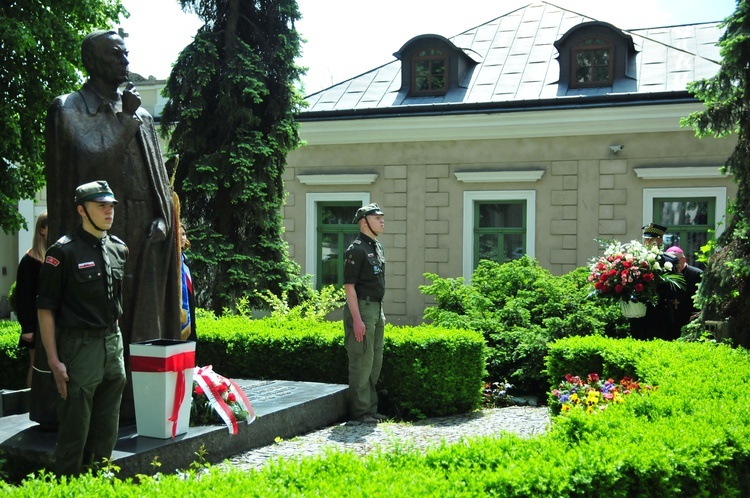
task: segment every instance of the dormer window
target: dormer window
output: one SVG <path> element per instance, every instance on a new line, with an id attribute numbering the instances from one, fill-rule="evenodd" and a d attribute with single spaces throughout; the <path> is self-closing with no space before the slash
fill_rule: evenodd
<path id="1" fill-rule="evenodd" d="M 445 93 L 448 87 L 447 83 L 449 60 L 448 55 L 443 51 L 438 48 L 426 48 L 418 51 L 412 58 L 412 77 L 413 75 L 412 87 L 414 95 L 440 95 Z"/>
<path id="2" fill-rule="evenodd" d="M 596 86 L 608 86 L 612 83 L 613 75 L 612 62 L 613 64 L 613 45 L 607 39 L 601 38 L 589 38 L 580 42 L 574 47 L 573 68 L 574 80 L 571 82 L 573 87 Z"/>
<path id="3" fill-rule="evenodd" d="M 636 71 L 636 50 L 631 36 L 608 23 L 595 21 L 580 24 L 573 27 L 553 44 L 557 50 L 560 72 L 558 83 L 558 95 L 564 96 L 581 95 L 588 95 L 611 91 L 616 88 L 617 92 L 624 93 L 637 90 Z"/>
<path id="4" fill-rule="evenodd" d="M 463 50 L 458 48 L 448 39 L 439 35 L 420 35 L 413 38 L 401 47 L 394 55 L 402 61 L 401 70 L 401 90 L 405 96 L 422 99 L 427 98 L 434 101 L 438 101 L 442 98 L 448 98 L 453 91 L 460 88 L 465 88 L 465 79 L 470 78 L 470 72 L 478 63 Z"/>

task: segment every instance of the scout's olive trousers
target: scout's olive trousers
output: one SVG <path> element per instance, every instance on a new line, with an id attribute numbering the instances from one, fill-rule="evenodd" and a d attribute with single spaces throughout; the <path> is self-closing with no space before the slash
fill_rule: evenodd
<path id="1" fill-rule="evenodd" d="M 57 409 L 59 424 L 55 454 L 56 475 L 74 475 L 83 471 L 83 465 L 100 464 L 103 458 L 110 458 L 117 441 L 121 398 L 126 382 L 126 376 L 123 355 L 123 341 L 119 329 L 115 327 L 105 334 L 100 331 L 91 331 L 80 329 L 69 329 L 58 331 L 57 338 L 58 355 L 68 370 L 67 399 L 57 398 Z"/>
<path id="2" fill-rule="evenodd" d="M 354 336 L 353 319 L 348 306 L 344 306 L 344 313 L 345 344 L 348 354 L 348 385 L 349 417 L 353 419 L 377 412 L 378 400 L 376 389 L 376 385 L 380 375 L 382 364 L 385 318 L 381 302 L 358 300 L 360 315 L 366 327 L 366 332 L 362 342 L 358 342 Z"/>

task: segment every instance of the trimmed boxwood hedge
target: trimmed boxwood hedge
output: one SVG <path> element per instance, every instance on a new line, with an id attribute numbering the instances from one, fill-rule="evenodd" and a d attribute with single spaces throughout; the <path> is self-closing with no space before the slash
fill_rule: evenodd
<path id="1" fill-rule="evenodd" d="M 196 363 L 201 366 L 210 365 L 223 376 L 233 378 L 287 380 L 347 384 L 347 357 L 342 323 L 337 322 L 271 317 L 255 320 L 240 316 L 216 317 L 205 315 L 198 319 L 199 342 L 196 349 Z M 480 407 L 486 354 L 485 340 L 479 332 L 439 328 L 434 326 L 398 327 L 388 324 L 385 331 L 384 362 L 378 389 L 382 392 L 382 410 L 391 415 L 407 418 L 433 417 L 465 412 Z M 5 374 L 0 388 L 17 389 L 24 387 L 28 357 L 26 351 L 17 347 L 20 328 L 17 322 L 0 322 L 0 366 Z"/>
<path id="2" fill-rule="evenodd" d="M 139 484 L 110 477 L 94 478 L 87 476 L 59 483 L 48 477 L 30 479 L 18 487 L 0 484 L 0 492 L 5 496 L 212 496 L 216 495 L 361 497 L 370 496 L 410 497 L 415 496 L 592 497 L 750 497 L 750 360 L 749 352 L 705 343 L 645 342 L 588 337 L 564 339 L 551 344 L 546 368 L 552 387 L 568 372 L 578 375 L 601 373 L 617 376 L 624 374 L 659 387 L 649 396 L 628 395 L 625 403 L 591 414 L 576 410 L 554 418 L 548 433 L 528 439 L 506 433 L 428 449 L 426 455 L 406 444 L 389 453 L 373 452 L 363 457 L 351 452 L 329 451 L 325 456 L 273 462 L 258 471 L 206 469 L 192 469 L 177 476 L 142 476 Z"/>
<path id="3" fill-rule="evenodd" d="M 399 327 L 387 324 L 385 331 L 383 367 L 378 388 L 382 395 L 384 411 L 406 418 L 433 417 L 465 412 L 480 407 L 486 354 L 485 341 L 480 333 L 432 326 Z M 235 316 L 218 319 L 206 319 L 199 322 L 200 340 L 196 353 L 198 365 L 212 365 L 214 370 L 227 377 L 305 381 L 347 384 L 347 360 L 342 322 L 317 322 L 303 319 L 267 318 L 256 320 Z"/>

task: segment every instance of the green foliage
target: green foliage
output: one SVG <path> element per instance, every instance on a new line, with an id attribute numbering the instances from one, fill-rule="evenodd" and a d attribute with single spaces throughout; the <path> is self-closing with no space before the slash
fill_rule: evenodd
<path id="1" fill-rule="evenodd" d="M 271 316 L 275 318 L 302 319 L 307 319 L 315 321 L 322 321 L 332 311 L 343 306 L 346 299 L 345 291 L 342 287 L 337 289 L 334 285 L 325 286 L 319 291 L 314 289 L 310 283 L 310 297 L 297 305 L 290 307 L 287 291 L 283 291 L 281 297 L 274 295 L 269 289 L 255 294 L 262 299 L 271 311 Z M 242 296 L 236 304 L 237 310 L 240 315 L 251 318 L 252 314 L 251 300 L 246 296 Z"/>
<path id="2" fill-rule="evenodd" d="M 21 330 L 20 324 L 16 321 L 4 320 L 0 320 L 0 369 L 3 373 L 0 385 L 0 389 L 18 390 L 26 388 L 26 377 L 29 363 L 28 350 L 18 346 Z"/>
<path id="3" fill-rule="evenodd" d="M 649 396 L 629 398 L 627 402 L 593 414 L 577 411 L 555 418 L 546 434 L 529 439 L 510 434 L 468 439 L 456 444 L 435 446 L 423 452 L 403 444 L 392 451 L 374 451 L 362 456 L 352 452 L 328 451 L 324 456 L 276 460 L 258 471 L 199 466 L 174 475 L 139 476 L 139 484 L 106 475 L 62 479 L 59 484 L 48 473 L 26 479 L 20 487 L 0 483 L 2 496 L 215 496 L 324 496 L 328 497 L 393 496 L 445 496 L 562 497 L 603 496 L 619 498 L 638 496 L 669 498 L 689 496 L 741 497 L 750 495 L 750 411 L 746 410 L 750 399 L 746 386 L 750 379 L 750 358 L 746 351 L 705 344 L 655 341 L 613 340 L 595 336 L 566 338 L 550 345 L 549 371 L 568 372 L 580 365 L 602 365 L 613 373 L 624 371 L 660 387 Z M 617 364 L 620 359 L 630 364 Z"/>
<path id="4" fill-rule="evenodd" d="M 302 72 L 293 61 L 300 53 L 300 38 L 293 25 L 301 17 L 295 0 L 248 2 L 234 2 L 227 0 L 180 0 L 182 7 L 193 11 L 206 23 L 176 61 L 164 92 L 168 100 L 162 115 L 163 133 L 167 136 L 171 131 L 170 154 L 179 155 L 179 161 L 170 162 L 175 171 L 175 188 L 181 199 L 181 215 L 189 224 L 193 256 L 195 286 L 199 303 L 218 312 L 232 307 L 240 296 L 248 295 L 252 309 L 266 305 L 262 297 L 267 289 L 276 296 L 286 295 L 293 306 L 309 297 L 307 282 L 299 276 L 301 268 L 288 257 L 288 247 L 282 239 L 284 192 L 283 177 L 287 154 L 300 145 L 295 113 L 304 103 L 295 85 Z"/>
<path id="5" fill-rule="evenodd" d="M 423 293 L 435 296 L 436 306 L 425 309 L 425 318 L 440 326 L 475 330 L 483 333 L 490 349 L 488 360 L 488 380 L 506 379 L 520 391 L 541 393 L 545 390 L 546 380 L 543 373 L 543 365 L 548 341 L 566 336 L 600 334 L 623 338 L 628 327 L 617 306 L 590 298 L 590 287 L 587 281 L 588 270 L 582 267 L 562 277 L 555 277 L 532 258 L 525 256 L 517 260 L 502 264 L 486 260 L 480 262 L 472 277 L 471 285 L 465 285 L 462 279 L 440 278 L 432 273 L 424 275 L 434 283 L 420 288 Z"/>
<path id="6" fill-rule="evenodd" d="M 698 293 L 698 301 L 702 306 L 704 320 L 732 319 L 739 344 L 750 348 L 750 290 L 749 286 L 750 264 L 750 166 L 750 120 L 746 119 L 750 111 L 750 74 L 747 70 L 750 58 L 750 6 L 745 0 L 737 1 L 737 10 L 721 24 L 725 31 L 719 42 L 722 61 L 721 67 L 714 77 L 693 82 L 687 89 L 705 104 L 705 110 L 691 114 L 680 122 L 684 126 L 691 126 L 699 137 L 715 136 L 722 137 L 735 134 L 737 138 L 736 148 L 724 165 L 724 172 L 733 174 L 737 187 L 737 197 L 728 214 L 727 227 L 718 240 L 709 259 Z"/>
<path id="7" fill-rule="evenodd" d="M 0 228 L 7 234 L 28 226 L 16 207 L 21 199 L 32 199 L 44 184 L 44 121 L 49 103 L 58 95 L 73 91 L 80 83 L 80 45 L 83 37 L 91 31 L 112 26 L 125 11 L 119 0 L 44 0 L 38 1 L 11 0 L 0 3 L 0 123 L 0 179 Z"/>
<path id="8" fill-rule="evenodd" d="M 476 332 L 457 330 L 445 330 L 432 326 L 425 326 L 400 328 L 388 326 L 387 331 L 381 380 L 388 402 L 393 407 L 391 411 L 404 418 L 442 416 L 471 411 L 481 406 L 486 349 L 484 341 Z"/>
<path id="9" fill-rule="evenodd" d="M 218 320 L 199 320 L 200 346 L 196 352 L 198 365 L 210 365 L 222 376 L 232 378 L 271 379 L 346 384 L 348 379 L 347 358 L 342 322 L 318 321 L 281 315 L 255 320 L 240 316 L 226 316 Z M 439 416 L 464 412 L 480 406 L 485 353 L 484 340 L 479 333 L 430 326 L 398 327 L 386 324 L 383 365 L 378 390 L 382 393 L 384 410 L 405 417 Z"/>
<path id="10" fill-rule="evenodd" d="M 11 311 L 15 312 L 17 311 L 16 298 L 16 281 L 14 281 L 11 285 L 11 286 L 8 293 L 8 301 Z"/>

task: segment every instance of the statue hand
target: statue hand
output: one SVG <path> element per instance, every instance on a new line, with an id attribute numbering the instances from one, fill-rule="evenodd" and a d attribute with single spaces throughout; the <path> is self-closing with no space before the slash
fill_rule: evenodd
<path id="1" fill-rule="evenodd" d="M 135 86 L 131 81 L 127 86 L 123 92 L 122 97 L 122 105 L 123 113 L 130 116 L 135 114 L 136 110 L 141 106 L 141 100 L 138 92 L 135 87 Z"/>
<path id="2" fill-rule="evenodd" d="M 166 223 L 162 218 L 157 218 L 151 222 L 151 223 L 147 237 L 151 239 L 152 242 L 161 242 L 165 240 L 167 235 L 167 230 Z"/>

